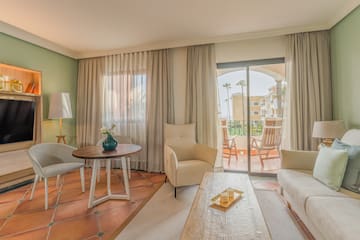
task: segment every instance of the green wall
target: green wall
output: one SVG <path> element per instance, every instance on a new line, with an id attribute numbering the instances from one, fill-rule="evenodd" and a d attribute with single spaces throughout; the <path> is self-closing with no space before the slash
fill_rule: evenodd
<path id="1" fill-rule="evenodd" d="M 331 46 L 332 70 L 333 92 L 333 99 L 334 119 L 342 119 L 345 121 L 347 128 L 360 128 L 360 6 L 335 26 L 331 30 Z"/>
<path id="2" fill-rule="evenodd" d="M 42 85 L 43 107 L 43 125 L 42 138 L 43 142 L 56 142 L 56 136 L 59 133 L 58 120 L 48 120 L 48 100 L 51 93 L 64 91 L 65 92 L 69 92 L 72 104 L 73 119 L 63 119 L 63 133 L 67 136 L 67 140 L 69 144 L 75 145 L 75 130 L 77 81 L 78 61 L 74 59 L 65 56 L 32 44 L 18 39 L 2 33 L 0 33 L 0 62 L 40 71 L 42 72 Z"/>

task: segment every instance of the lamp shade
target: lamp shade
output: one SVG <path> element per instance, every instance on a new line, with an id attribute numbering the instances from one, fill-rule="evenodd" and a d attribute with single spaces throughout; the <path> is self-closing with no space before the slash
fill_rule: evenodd
<path id="1" fill-rule="evenodd" d="M 50 102 L 48 118 L 51 119 L 70 118 L 72 118 L 72 113 L 71 106 L 70 97 L 69 93 L 63 92 L 59 93 L 54 93 L 50 95 Z"/>
<path id="2" fill-rule="evenodd" d="M 314 122 L 312 138 L 328 138 L 332 139 L 336 138 L 340 138 L 344 135 L 345 131 L 344 121 L 340 120 L 337 120 L 333 121 L 316 121 Z"/>

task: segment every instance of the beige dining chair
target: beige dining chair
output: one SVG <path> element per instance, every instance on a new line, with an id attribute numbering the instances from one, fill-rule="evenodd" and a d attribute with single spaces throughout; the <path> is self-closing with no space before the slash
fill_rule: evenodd
<path id="1" fill-rule="evenodd" d="M 56 143 L 40 143 L 32 146 L 28 151 L 33 167 L 35 174 L 35 178 L 32 189 L 30 200 L 34 199 L 33 198 L 37 182 L 42 178 L 44 179 L 45 189 L 45 210 L 49 209 L 48 208 L 48 178 L 57 176 L 57 187 L 59 180 L 59 176 L 77 169 L 80 169 L 80 173 L 81 181 L 82 192 L 85 192 L 84 165 L 84 160 L 76 158 L 72 156 L 72 153 L 76 148 L 68 145 Z"/>

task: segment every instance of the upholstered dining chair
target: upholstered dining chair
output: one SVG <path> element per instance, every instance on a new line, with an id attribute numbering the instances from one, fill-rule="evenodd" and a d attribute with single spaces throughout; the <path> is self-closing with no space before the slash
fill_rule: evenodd
<path id="1" fill-rule="evenodd" d="M 119 144 L 132 144 L 132 140 L 131 137 L 127 136 L 114 135 L 113 137 L 117 140 Z M 126 158 L 127 162 L 128 178 L 131 179 L 131 164 L 130 166 L 131 160 L 130 162 L 131 158 L 132 157 L 128 156 Z M 101 146 L 106 137 L 107 136 L 103 137 L 98 141 L 96 145 L 99 146 Z M 99 183 L 100 179 L 100 168 L 98 168 L 97 176 L 97 180 Z M 105 163 L 101 163 L 102 166 L 105 166 Z M 116 161 L 116 158 L 115 160 L 112 161 Z"/>
<path id="2" fill-rule="evenodd" d="M 84 167 L 84 161 L 80 159 L 73 157 L 72 152 L 76 149 L 68 145 L 56 143 L 40 143 L 42 144 L 37 144 L 31 147 L 28 151 L 33 167 L 35 174 L 35 178 L 32 189 L 30 200 L 34 199 L 33 198 L 36 185 L 40 178 L 44 178 L 45 188 L 45 210 L 49 209 L 48 208 L 48 178 L 57 176 L 57 187 L 58 185 L 59 176 L 65 173 L 78 169 L 80 169 L 80 173 L 81 181 L 82 192 L 85 192 Z"/>
<path id="3" fill-rule="evenodd" d="M 164 166 L 167 180 L 174 186 L 174 197 L 176 198 L 176 187 L 200 184 L 205 172 L 209 171 L 213 171 L 217 154 L 217 150 L 206 145 L 196 143 L 195 132 L 195 124 L 187 124 L 179 125 L 165 124 L 165 133 L 164 156 Z"/>

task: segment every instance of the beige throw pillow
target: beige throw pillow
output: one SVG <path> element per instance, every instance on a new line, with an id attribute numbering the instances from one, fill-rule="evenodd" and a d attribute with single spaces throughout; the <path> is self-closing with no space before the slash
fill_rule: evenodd
<path id="1" fill-rule="evenodd" d="M 337 191 L 340 189 L 346 168 L 347 163 L 348 159 L 348 154 L 346 150 L 333 149 L 326 147 L 322 147 L 320 150 L 315 163 L 313 174 L 314 178 L 318 179 L 321 182 L 328 186 L 328 187 Z"/>

